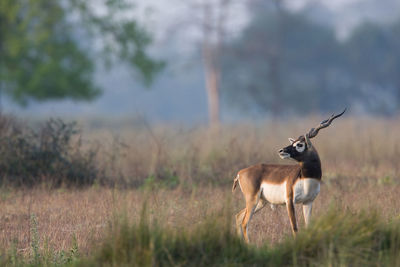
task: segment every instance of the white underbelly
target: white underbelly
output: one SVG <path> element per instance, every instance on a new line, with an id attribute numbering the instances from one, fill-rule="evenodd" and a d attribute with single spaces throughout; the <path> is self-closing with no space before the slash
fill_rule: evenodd
<path id="1" fill-rule="evenodd" d="M 316 197 L 320 191 L 320 181 L 316 179 L 308 178 L 305 178 L 297 180 L 294 186 L 294 203 L 305 203 L 312 202 Z"/>
<path id="2" fill-rule="evenodd" d="M 274 204 L 285 204 L 286 202 L 286 182 L 285 182 L 281 184 L 273 184 L 263 183 L 261 186 L 262 190 L 264 199 L 268 201 L 269 203 Z"/>

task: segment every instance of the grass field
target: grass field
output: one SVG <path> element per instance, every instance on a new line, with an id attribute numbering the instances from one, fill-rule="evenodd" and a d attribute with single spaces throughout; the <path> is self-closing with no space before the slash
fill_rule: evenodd
<path id="1" fill-rule="evenodd" d="M 281 260 L 271 261 L 272 265 L 294 265 L 298 259 L 300 265 L 355 263 L 342 251 L 334 246 L 352 247 L 357 257 L 379 254 L 372 263 L 381 262 L 385 265 L 399 263 L 398 258 L 387 258 L 391 249 L 398 248 L 399 240 L 385 239 L 388 231 L 395 237 L 399 230 L 400 208 L 397 201 L 400 189 L 399 164 L 400 148 L 399 119 L 350 118 L 337 120 L 327 129 L 322 130 L 316 138 L 312 140 L 320 155 L 323 169 L 323 185 L 314 205 L 313 217 L 317 223 L 306 232 L 299 206 L 297 212 L 301 235 L 296 241 L 292 240 L 286 209 L 282 207 L 273 212 L 268 206 L 255 216 L 250 225 L 250 238 L 254 246 L 248 247 L 237 241 L 234 232 L 234 214 L 245 206 L 240 190 L 231 193 L 232 180 L 239 169 L 260 162 L 289 163 L 293 162 L 280 160 L 276 151 L 288 143 L 287 137 L 297 137 L 316 125 L 321 118 L 315 117 L 300 121 L 271 122 L 255 125 L 251 124 L 229 125 L 223 127 L 217 132 L 201 127 L 192 128 L 164 126 L 150 127 L 145 125 L 126 127 L 112 131 L 104 129 L 87 129 L 83 134 L 83 143 L 85 147 L 98 146 L 96 163 L 103 168 L 108 179 L 119 181 L 113 187 L 96 184 L 79 188 L 71 187 L 53 187 L 43 184 L 30 188 L 3 186 L 0 190 L 0 252 L 8 265 L 27 263 L 43 265 L 38 256 L 50 264 L 57 263 L 71 263 L 70 259 L 75 259 L 74 264 L 96 265 L 100 261 L 108 262 L 104 255 L 115 255 L 106 249 L 113 246 L 119 247 L 109 235 L 118 236 L 115 231 L 124 230 L 128 236 L 144 230 L 142 210 L 146 206 L 146 224 L 155 243 L 147 248 L 148 258 L 140 259 L 147 265 L 161 264 L 163 259 L 168 258 L 168 265 L 191 265 L 173 253 L 172 249 L 185 250 L 175 244 L 191 247 L 189 239 L 193 239 L 193 245 L 203 238 L 208 242 L 219 244 L 216 240 L 207 240 L 204 229 L 217 232 L 229 232 L 220 246 L 232 249 L 225 256 L 243 253 L 243 258 L 218 260 L 219 265 L 224 263 L 246 265 L 245 257 L 254 257 L 246 262 L 257 266 L 263 259 L 268 262 L 272 256 Z M 157 245 L 171 247 L 170 257 L 157 250 Z M 131 263 L 135 258 L 120 262 L 113 260 L 108 265 Z M 319 246 L 324 237 L 333 248 Z M 212 264 L 202 258 L 192 264 Z M 204 226 L 214 220 L 218 223 L 216 227 Z M 165 243 L 165 236 L 174 241 L 174 245 Z M 290 255 L 290 260 L 284 261 L 284 255 Z M 318 233 L 325 233 L 317 241 Z M 132 251 L 136 251 L 136 245 L 131 246 Z M 232 242 L 232 247 L 223 242 Z"/>

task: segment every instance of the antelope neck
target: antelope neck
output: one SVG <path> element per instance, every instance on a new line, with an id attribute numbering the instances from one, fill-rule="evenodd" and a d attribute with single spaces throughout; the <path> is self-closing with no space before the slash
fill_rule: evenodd
<path id="1" fill-rule="evenodd" d="M 319 158 L 317 155 L 303 162 L 300 162 L 301 170 L 301 178 L 312 178 L 320 180 L 322 176 L 321 163 Z"/>

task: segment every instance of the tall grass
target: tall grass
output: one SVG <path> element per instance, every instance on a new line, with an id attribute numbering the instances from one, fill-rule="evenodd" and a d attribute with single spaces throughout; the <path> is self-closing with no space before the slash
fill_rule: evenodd
<path id="1" fill-rule="evenodd" d="M 309 228 L 301 231 L 295 239 L 288 237 L 284 241 L 273 246 L 265 245 L 259 247 L 244 244 L 233 231 L 229 219 L 230 212 L 222 211 L 219 216 L 213 216 L 191 229 L 174 229 L 164 226 L 159 222 L 151 222 L 144 208 L 139 223 L 130 224 L 127 219 L 120 219 L 114 222 L 108 233 L 91 255 L 78 257 L 71 255 L 60 262 L 60 256 L 51 255 L 46 257 L 38 251 L 29 258 L 19 258 L 11 253 L 1 256 L 0 264 L 8 266 L 28 265 L 35 266 L 69 265 L 80 266 L 228 266 L 398 266 L 400 262 L 400 222 L 396 220 L 389 223 L 383 222 L 376 213 L 370 213 L 363 211 L 357 213 L 345 212 L 332 208 L 326 214 L 313 222 Z"/>
<path id="2" fill-rule="evenodd" d="M 123 223 L 106 238 L 100 250 L 89 260 L 84 262 L 92 265 L 115 266 L 127 265 L 144 266 L 215 266 L 223 265 L 258 266 L 396 266 L 400 263 L 400 221 L 385 223 L 375 213 L 360 212 L 355 214 L 350 212 L 341 212 L 336 209 L 332 208 L 323 216 L 314 222 L 309 229 L 300 232 L 296 239 L 289 237 L 282 242 L 274 246 L 265 245 L 260 247 L 248 246 L 241 241 L 234 233 L 229 220 L 230 212 L 222 212 L 219 217 L 210 218 L 190 231 L 186 229 L 172 230 L 156 224 L 152 225 L 142 219 L 140 223 L 132 226 Z"/>
<path id="3" fill-rule="evenodd" d="M 266 122 L 257 124 L 243 123 L 222 126 L 218 131 L 213 131 L 201 126 L 196 126 L 192 128 L 156 125 L 151 127 L 147 126 L 126 127 L 114 134 L 124 145 L 120 151 L 123 156 L 119 157 L 116 166 L 124 181 L 124 185 L 139 186 L 143 185 L 146 181 L 157 181 L 167 185 L 189 187 L 196 185 L 212 184 L 225 186 L 230 184 L 237 171 L 250 165 L 262 162 L 289 164 L 294 163 L 289 161 L 283 161 L 277 156 L 277 151 L 288 144 L 288 137 L 297 137 L 305 133 L 321 121 L 322 117 L 316 117 L 297 120 L 277 122 Z M 321 131 L 312 141 L 320 155 L 324 174 L 328 181 L 333 182 L 342 176 L 350 176 L 358 179 L 357 182 L 374 183 L 381 179 L 383 183 L 393 184 L 398 183 L 399 165 L 397 160 L 400 156 L 399 118 L 387 119 L 359 118 L 343 118 L 336 121 L 328 128 Z M 106 155 L 115 145 L 113 137 L 108 130 L 97 129 L 88 132 L 88 136 L 102 140 L 105 153 L 99 153 Z"/>
<path id="4" fill-rule="evenodd" d="M 237 171 L 250 165 L 262 162 L 281 163 L 291 163 L 279 159 L 276 151 L 288 144 L 287 137 L 296 137 L 306 132 L 319 122 L 321 118 L 307 118 L 300 120 L 277 122 L 268 122 L 256 124 L 244 123 L 223 126 L 217 131 L 200 126 L 189 127 L 136 125 L 115 130 L 105 129 L 88 130 L 84 133 L 76 124 L 52 119 L 36 127 L 23 126 L 16 119 L 0 116 L 0 151 L 2 155 L 0 162 L 0 183 L 15 185 L 31 185 L 45 183 L 59 186 L 63 184 L 85 185 L 94 183 L 136 188 L 141 187 L 188 188 L 201 185 L 227 186 L 231 182 Z M 400 137 L 396 134 L 400 129 L 398 119 L 341 118 L 328 128 L 321 131 L 317 137 L 312 140 L 320 155 L 326 182 L 335 183 L 338 177 L 345 175 L 357 178 L 357 183 L 394 184 L 400 183 L 398 176 L 400 170 L 396 160 L 400 157 Z"/>
<path id="5" fill-rule="evenodd" d="M 400 223 L 398 220 L 387 223 L 380 219 L 376 212 L 371 213 L 364 211 L 353 213 L 348 211 L 342 212 L 332 209 L 316 220 L 310 229 L 300 232 L 295 241 L 288 240 L 274 248 L 277 252 L 281 253 L 287 257 L 291 257 L 290 264 L 306 266 L 377 266 L 381 265 L 386 266 L 397 266 L 400 262 L 400 256 L 398 252 L 400 248 Z"/>

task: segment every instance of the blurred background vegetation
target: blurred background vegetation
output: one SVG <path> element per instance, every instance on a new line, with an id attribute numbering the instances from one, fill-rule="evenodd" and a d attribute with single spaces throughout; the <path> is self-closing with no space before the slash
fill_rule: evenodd
<path id="1" fill-rule="evenodd" d="M 350 106 L 353 113 L 392 116 L 398 114 L 400 103 L 400 83 L 398 74 L 400 67 L 400 17 L 398 0 L 389 0 L 379 3 L 372 1 L 332 1 L 324 3 L 309 0 L 281 1 L 194 0 L 190 1 L 174 0 L 168 3 L 156 0 L 146 1 L 115 0 L 87 1 L 2 0 L 0 12 L 0 84 L 3 110 L 31 117 L 45 117 L 50 113 L 60 116 L 75 117 L 142 117 L 153 122 L 206 123 L 217 124 L 221 121 L 230 121 L 293 116 L 331 112 L 339 107 Z"/>
<path id="2" fill-rule="evenodd" d="M 248 6 L 253 15 L 249 23 L 235 40 L 227 45 L 229 52 L 226 56 L 224 87 L 226 96 L 234 102 L 236 107 L 244 107 L 248 110 L 269 113 L 275 116 L 283 114 L 301 114 L 327 112 L 341 105 L 351 106 L 354 110 L 363 111 L 370 114 L 393 115 L 398 112 L 400 96 L 399 72 L 400 66 L 400 17 L 392 22 L 380 23 L 368 20 L 363 21 L 348 31 L 347 35 L 340 40 L 334 25 L 329 24 L 329 17 L 323 17 L 324 8 L 319 4 L 309 4 L 303 11 L 291 12 L 279 1 L 275 6 L 271 4 L 261 4 L 256 1 Z"/>
<path id="3" fill-rule="evenodd" d="M 21 1 L 5 0 L 1 2 L 0 17 L 0 54 L 0 72 L 1 90 L 13 100 L 22 105 L 27 105 L 30 100 L 44 101 L 53 99 L 58 100 L 69 98 L 76 100 L 92 100 L 99 95 L 100 91 L 93 81 L 93 73 L 96 69 L 96 64 L 103 63 L 108 66 L 115 60 L 126 62 L 140 73 L 145 83 L 149 84 L 154 74 L 162 68 L 163 64 L 148 57 L 145 50 L 151 41 L 151 35 L 133 20 L 123 16 L 125 10 L 133 7 L 125 0 L 115 0 L 95 2 L 77 0 L 65 1 L 50 1 L 39 0 Z M 102 59 L 95 62 L 95 58 Z"/>

